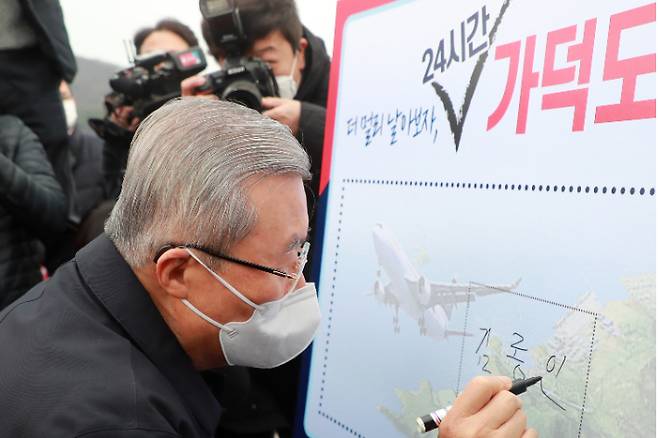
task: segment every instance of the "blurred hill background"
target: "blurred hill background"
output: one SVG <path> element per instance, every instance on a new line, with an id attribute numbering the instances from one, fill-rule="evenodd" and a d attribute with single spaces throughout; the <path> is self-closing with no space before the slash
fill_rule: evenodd
<path id="1" fill-rule="evenodd" d="M 111 63 L 83 57 L 76 57 L 78 64 L 78 72 L 71 86 L 77 105 L 78 117 L 78 124 L 80 128 L 88 132 L 94 132 L 88 127 L 87 119 L 95 117 L 102 118 L 105 114 L 105 110 L 103 102 L 104 96 L 110 91 L 109 82 L 109 78 L 122 67 Z"/>

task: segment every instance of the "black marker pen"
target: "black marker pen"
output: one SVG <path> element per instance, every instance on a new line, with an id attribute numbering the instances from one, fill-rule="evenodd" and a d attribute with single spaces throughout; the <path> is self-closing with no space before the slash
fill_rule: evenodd
<path id="1" fill-rule="evenodd" d="M 440 409 L 423 416 L 416 419 L 419 433 L 424 433 L 432 430 L 438 428 L 441 422 L 445 417 L 452 406 L 445 407 L 447 408 Z M 539 377 L 533 377 L 526 379 L 519 379 L 514 381 L 509 391 L 514 394 L 517 395 L 524 393 L 528 387 L 533 385 L 541 380 L 543 378 L 538 376 Z"/>

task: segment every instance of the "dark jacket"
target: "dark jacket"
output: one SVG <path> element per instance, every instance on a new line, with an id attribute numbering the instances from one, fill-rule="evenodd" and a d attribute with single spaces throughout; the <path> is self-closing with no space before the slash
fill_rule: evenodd
<path id="1" fill-rule="evenodd" d="M 14 116 L 5 115 L 0 117 L 0 310 L 41 280 L 40 267 L 44 251 L 39 239 L 64 231 L 66 225 L 66 200 L 43 148 L 35 134 Z"/>
<path id="2" fill-rule="evenodd" d="M 69 137 L 69 144 L 73 161 L 72 166 L 72 170 L 76 188 L 75 205 L 76 211 L 80 218 L 85 218 L 91 211 L 94 208 L 104 200 L 104 194 L 103 171 L 102 167 L 103 159 L 103 140 L 93 133 L 85 132 L 76 126 L 73 132 Z"/>
<path id="3" fill-rule="evenodd" d="M 104 196 L 106 200 L 113 200 L 117 199 L 120 193 L 127 162 L 129 150 L 134 133 L 116 124 L 110 120 L 109 115 L 102 119 L 96 118 L 90 118 L 88 121 L 90 127 L 103 142 L 102 153 L 102 176 Z"/>
<path id="4" fill-rule="evenodd" d="M 10 437 L 169 437 L 210 437 L 214 432 L 220 413 L 220 407 L 137 278 L 109 239 L 104 234 L 77 253 L 75 258 L 60 268 L 51 279 L 38 285 L 0 313 L 0 341 L 3 351 L 0 368 L 0 435 Z"/>
<path id="5" fill-rule="evenodd" d="M 70 83 L 73 79 L 77 70 L 77 66 L 75 58 L 70 45 L 61 8 L 59 1 L 51 0 L 19 0 L 27 19 L 29 20 L 36 32 L 41 51 L 55 64 L 63 79 Z"/>
<path id="6" fill-rule="evenodd" d="M 94 134 L 83 131 L 76 126 L 73 132 L 69 137 L 69 145 L 72 159 L 71 168 L 76 188 L 74 202 L 76 216 L 81 219 L 80 226 L 73 229 L 69 229 L 53 240 L 45 262 L 49 272 L 54 272 L 59 266 L 73 257 L 78 250 L 102 233 L 102 226 L 106 217 L 103 217 L 99 230 L 89 239 L 87 220 L 96 207 L 104 201 L 104 185 L 102 167 L 103 140 Z"/>
<path id="7" fill-rule="evenodd" d="M 70 46 L 59 0 L 17 0 L 21 7 L 25 20 L 30 24 L 37 37 L 36 46 L 19 49 L 0 50 L 0 113 L 16 115 L 36 133 L 45 149 L 55 172 L 55 176 L 63 189 L 68 203 L 67 208 L 71 224 L 79 221 L 73 210 L 73 199 L 75 195 L 75 189 L 71 173 L 69 149 L 66 143 L 67 134 L 65 116 L 58 88 L 62 79 L 71 82 L 77 70 L 76 61 Z"/>
<path id="8" fill-rule="evenodd" d="M 294 99 L 301 101 L 301 110 L 298 139 L 305 148 L 311 158 L 311 171 L 313 175 L 311 186 L 313 193 L 317 196 L 318 192 L 323 145 L 330 66 L 330 61 L 323 41 L 304 27 L 303 34 L 309 44 L 305 52 L 306 65 L 299 88 Z"/>
<path id="9" fill-rule="evenodd" d="M 114 136 L 108 135 L 105 139 L 102 156 L 102 164 L 104 183 L 104 191 L 106 199 L 117 199 L 120 193 L 127 163 L 131 139 L 127 135 L 123 136 Z"/>

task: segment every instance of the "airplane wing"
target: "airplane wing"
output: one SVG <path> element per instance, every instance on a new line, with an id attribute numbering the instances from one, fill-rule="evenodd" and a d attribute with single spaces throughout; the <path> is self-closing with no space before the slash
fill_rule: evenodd
<path id="1" fill-rule="evenodd" d="M 431 284 L 431 295 L 426 307 L 433 307 L 437 305 L 452 305 L 469 301 L 474 301 L 476 296 L 471 292 L 468 291 L 468 287 L 462 288 L 461 286 L 453 288 L 446 288 L 441 285 L 437 285 Z"/>
<path id="2" fill-rule="evenodd" d="M 481 296 L 501 293 L 504 292 L 511 292 L 515 290 L 521 282 L 521 277 L 513 283 L 506 285 L 486 285 L 474 283 L 471 283 L 470 290 L 471 292 L 477 294 L 475 295 Z"/>
<path id="3" fill-rule="evenodd" d="M 482 296 L 513 291 L 520 283 L 520 279 L 512 284 L 499 286 L 487 286 L 478 284 L 438 283 L 430 283 L 431 296 L 427 306 L 453 304 L 462 303 L 468 301 L 474 301 L 477 296 Z"/>

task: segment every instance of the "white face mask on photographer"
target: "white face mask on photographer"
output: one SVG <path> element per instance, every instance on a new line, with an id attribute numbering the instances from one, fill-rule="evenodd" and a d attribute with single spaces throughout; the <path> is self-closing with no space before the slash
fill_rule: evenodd
<path id="1" fill-rule="evenodd" d="M 238 365 L 259 368 L 273 368 L 290 361 L 310 345 L 320 322 L 321 317 L 315 285 L 310 283 L 295 291 L 296 282 L 291 286 L 291 290 L 280 299 L 259 305 L 250 300 L 202 262 L 188 247 L 187 252 L 235 296 L 254 309 L 253 315 L 246 321 L 222 324 L 215 321 L 200 311 L 187 300 L 183 299 L 183 303 L 198 316 L 219 329 L 219 342 L 228 365 Z"/>
<path id="2" fill-rule="evenodd" d="M 279 89 L 279 97 L 287 99 L 293 99 L 298 91 L 298 85 L 294 78 L 293 74 L 294 74 L 297 61 L 298 53 L 300 52 L 296 52 L 294 57 L 292 66 L 289 75 L 278 75 L 274 77 L 276 81 Z"/>
<path id="3" fill-rule="evenodd" d="M 74 99 L 70 98 L 62 99 L 63 109 L 64 107 L 65 116 L 67 127 L 68 134 L 71 135 L 75 127 L 78 117 L 76 104 Z"/>

